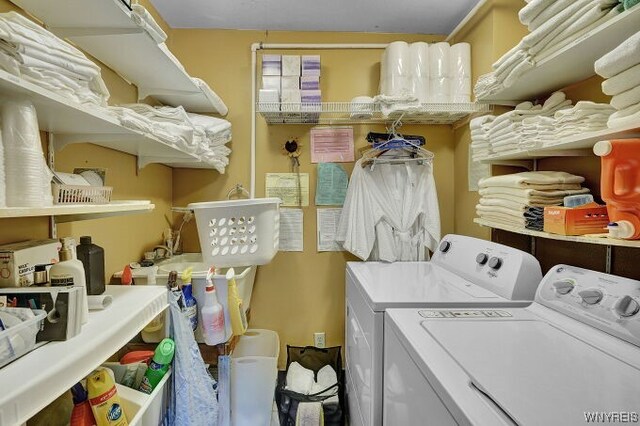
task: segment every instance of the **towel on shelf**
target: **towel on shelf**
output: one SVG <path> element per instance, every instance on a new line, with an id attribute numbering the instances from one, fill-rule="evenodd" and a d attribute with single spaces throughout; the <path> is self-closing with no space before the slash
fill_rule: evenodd
<path id="1" fill-rule="evenodd" d="M 569 189 L 580 189 L 580 183 L 584 182 L 585 178 L 564 172 L 554 171 L 538 171 L 536 172 L 526 172 L 489 177 L 479 181 L 479 187 L 482 188 L 499 186 L 500 187 L 538 189 L 560 190 Z"/>
<path id="2" fill-rule="evenodd" d="M 500 224 L 503 224 L 508 226 L 523 227 L 526 225 L 526 220 L 524 216 L 519 218 L 509 215 L 505 215 L 497 212 L 481 212 L 477 211 L 478 216 L 483 219 Z"/>
<path id="3" fill-rule="evenodd" d="M 626 40 L 616 48 L 595 62 L 595 70 L 598 75 L 607 78 L 611 78 L 640 63 L 640 31 Z"/>
<path id="4" fill-rule="evenodd" d="M 224 117 L 228 114 L 228 109 L 222 100 L 210 87 L 205 81 L 201 79 L 196 77 L 192 77 L 192 81 L 199 87 L 203 94 L 207 97 L 214 107 L 218 114 Z"/>
<path id="5" fill-rule="evenodd" d="M 556 0 L 548 4 L 547 7 L 542 10 L 532 19 L 527 23 L 521 22 L 528 27 L 529 31 L 533 32 L 550 19 L 571 4 L 575 0 Z"/>
<path id="6" fill-rule="evenodd" d="M 634 105 L 640 103 L 640 85 L 629 90 L 619 94 L 612 97 L 611 101 L 611 105 L 618 110 L 622 110 Z"/>
<path id="7" fill-rule="evenodd" d="M 555 0 L 533 0 L 520 10 L 518 15 L 521 23 L 525 25 L 529 25 L 539 14 L 549 7 L 555 3 Z"/>
<path id="8" fill-rule="evenodd" d="M 155 42 L 159 44 L 165 42 L 167 38 L 166 34 L 148 11 L 141 5 L 135 2 L 132 6 L 131 18 L 133 22 L 148 33 Z"/>
<path id="9" fill-rule="evenodd" d="M 608 122 L 608 127 L 613 129 L 618 128 L 630 126 L 637 126 L 637 124 L 640 120 L 640 103 L 629 107 L 625 109 L 612 114 Z"/>
<path id="10" fill-rule="evenodd" d="M 557 198 L 562 199 L 566 196 L 583 194 L 589 192 L 589 189 L 580 187 L 575 189 L 566 190 L 542 190 L 527 188 L 517 188 L 501 186 L 490 186 L 492 187 L 480 188 L 478 193 L 483 196 L 488 195 L 505 195 L 518 197 L 531 198 L 537 197 L 542 198 Z"/>
<path id="11" fill-rule="evenodd" d="M 603 93 L 611 96 L 618 95 L 640 85 L 640 62 L 630 68 L 606 80 L 602 84 Z"/>

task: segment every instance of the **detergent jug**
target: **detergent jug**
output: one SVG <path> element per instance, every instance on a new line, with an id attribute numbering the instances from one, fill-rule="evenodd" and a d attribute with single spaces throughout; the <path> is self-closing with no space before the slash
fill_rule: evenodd
<path id="1" fill-rule="evenodd" d="M 601 157 L 601 195 L 607 206 L 607 210 L 610 222 L 608 226 L 610 236 L 614 238 L 629 239 L 640 239 L 640 139 L 628 139 L 624 140 L 600 141 L 594 147 L 594 153 Z"/>

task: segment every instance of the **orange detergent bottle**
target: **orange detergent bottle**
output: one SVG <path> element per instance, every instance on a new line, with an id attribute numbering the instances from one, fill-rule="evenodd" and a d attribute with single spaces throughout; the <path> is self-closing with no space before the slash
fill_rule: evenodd
<path id="1" fill-rule="evenodd" d="M 594 147 L 594 153 L 601 157 L 601 196 L 606 203 L 610 223 L 608 227 L 610 236 L 614 238 L 629 239 L 640 239 L 640 139 L 628 139 L 624 140 L 600 141 Z"/>

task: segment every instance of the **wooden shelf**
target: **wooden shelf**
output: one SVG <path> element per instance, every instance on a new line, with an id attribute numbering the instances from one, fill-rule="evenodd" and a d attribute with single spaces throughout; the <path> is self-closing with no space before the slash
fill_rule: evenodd
<path id="1" fill-rule="evenodd" d="M 603 237 L 603 238 L 584 236 L 570 236 L 555 234 L 527 229 L 514 226 L 500 224 L 478 218 L 473 221 L 479 225 L 492 228 L 524 235 L 554 240 L 574 242 L 600 245 L 611 246 L 615 246 L 635 248 L 640 248 L 640 241 L 634 240 L 625 240 Z"/>
<path id="2" fill-rule="evenodd" d="M 534 68 L 525 73 L 510 87 L 502 90 L 495 94 L 478 99 L 478 102 L 484 102 L 493 104 L 514 105 L 519 102 L 533 99 L 581 81 L 595 75 L 594 66 L 595 61 L 611 51 L 628 38 L 637 32 L 640 27 L 640 8 L 634 8 L 620 14 L 585 34 L 576 40 L 547 57 L 539 61 Z"/>
<path id="3" fill-rule="evenodd" d="M 60 37 L 67 39 L 111 68 L 124 78 L 138 87 L 138 97 L 143 100 L 146 96 L 152 96 L 164 104 L 175 106 L 183 105 L 187 111 L 226 114 L 227 108 L 217 95 L 210 97 L 203 92 L 177 60 L 169 55 L 143 30 L 131 20 L 131 11 L 119 0 L 68 0 L 53 2 L 37 0 L 10 0 L 15 4 L 27 11 L 46 24 L 49 30 Z"/>
<path id="4" fill-rule="evenodd" d="M 0 219 L 9 218 L 39 217 L 46 216 L 55 216 L 58 223 L 62 223 L 83 220 L 87 220 L 115 216 L 145 213 L 152 211 L 156 206 L 148 201 L 132 201 L 114 201 L 108 204 L 98 205 L 56 205 L 48 207 L 36 208 L 10 207 L 4 208 L 0 208 Z"/>

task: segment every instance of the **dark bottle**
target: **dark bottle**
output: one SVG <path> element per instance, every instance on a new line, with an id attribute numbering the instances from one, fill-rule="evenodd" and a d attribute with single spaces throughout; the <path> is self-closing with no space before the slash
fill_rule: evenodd
<path id="1" fill-rule="evenodd" d="M 80 243 L 77 247 L 77 258 L 83 263 L 85 274 L 87 291 L 88 295 L 101 295 L 105 290 L 105 272 L 104 249 L 92 243 L 91 236 L 81 236 Z"/>

